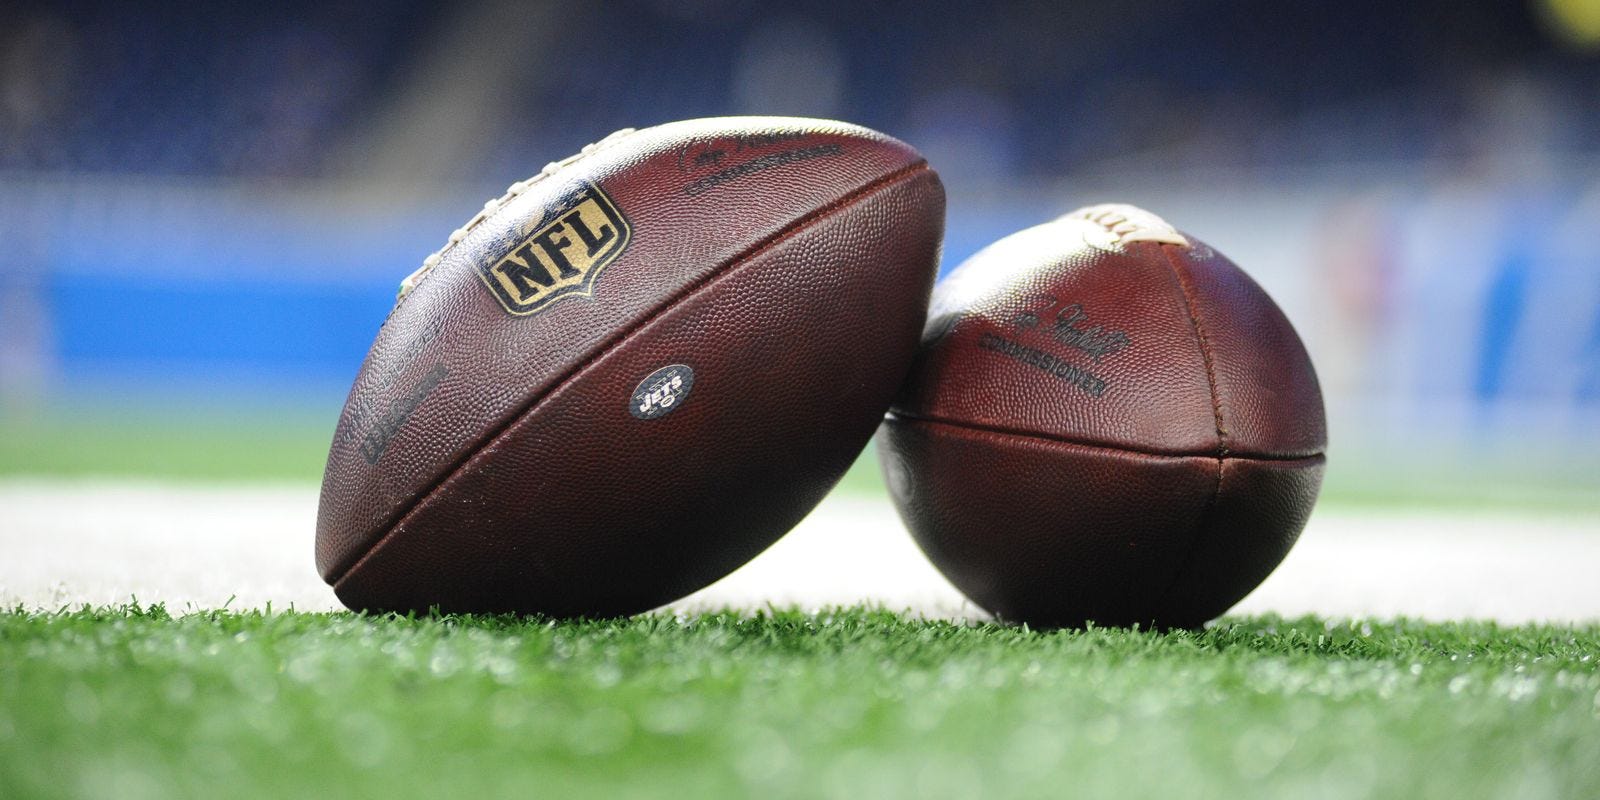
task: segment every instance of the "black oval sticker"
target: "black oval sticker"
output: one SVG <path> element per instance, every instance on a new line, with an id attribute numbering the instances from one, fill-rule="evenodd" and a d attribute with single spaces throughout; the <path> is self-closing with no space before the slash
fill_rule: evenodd
<path id="1" fill-rule="evenodd" d="M 694 372 L 688 365 L 675 364 L 660 368 L 642 380 L 633 392 L 629 406 L 630 413 L 636 418 L 643 420 L 655 419 L 678 409 L 686 399 L 694 383 Z"/>

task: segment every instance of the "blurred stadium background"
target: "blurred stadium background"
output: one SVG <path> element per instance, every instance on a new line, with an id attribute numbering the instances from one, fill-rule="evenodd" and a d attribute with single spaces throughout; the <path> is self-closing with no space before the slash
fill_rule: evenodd
<path id="1" fill-rule="evenodd" d="M 1600 0 L 1119 0 L 1115 2 L 628 0 L 275 0 L 0 0 L 0 798 L 547 796 L 822 797 L 1141 797 L 1600 798 L 1600 13 Z M 950 196 L 945 271 L 993 239 L 1093 201 L 1144 205 L 1228 254 L 1271 291 L 1304 336 L 1324 382 L 1332 440 L 1324 499 L 1288 560 L 1224 622 L 1202 635 L 927 625 L 867 610 L 759 616 L 761 608 L 871 605 L 935 617 L 981 617 L 919 554 L 884 497 L 871 450 L 815 514 L 750 565 L 669 609 L 680 616 L 574 624 L 279 614 L 339 607 L 311 565 L 318 480 L 344 395 L 402 279 L 491 196 L 613 130 L 711 114 L 829 115 L 869 125 L 917 145 L 944 177 Z"/>
<path id="2" fill-rule="evenodd" d="M 951 196 L 945 270 L 995 238 L 1089 202 L 1126 201 L 1149 207 L 1229 254 L 1274 294 L 1304 335 L 1323 378 L 1333 428 L 1327 500 L 1600 510 L 1600 2 L 1577 0 L 1274 3 L 1269 0 L 1017 4 L 816 2 L 792 6 L 727 0 L 631 0 L 591 4 L 507 2 L 47 3 L 10 0 L 0 14 L 0 473 L 28 476 L 316 480 L 341 399 L 401 279 L 488 196 L 615 129 L 706 115 L 772 113 L 841 117 L 913 142 L 945 177 Z"/>

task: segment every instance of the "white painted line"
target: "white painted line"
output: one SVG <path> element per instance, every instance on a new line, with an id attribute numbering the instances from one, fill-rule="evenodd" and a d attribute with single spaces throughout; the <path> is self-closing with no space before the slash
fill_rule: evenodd
<path id="1" fill-rule="evenodd" d="M 0 483 L 0 605 L 51 608 L 84 603 L 165 602 L 171 608 L 197 607 L 331 609 L 341 607 L 312 567 L 312 543 L 317 494 L 313 486 L 221 488 L 147 484 L 16 480 Z M 1507 622 L 1600 620 L 1600 520 L 1499 514 L 1454 515 L 1326 509 L 1318 513 L 1288 560 L 1235 611 L 1438 619 L 1481 618 Z M 887 502 L 842 495 L 828 500 L 798 528 L 750 564 L 722 581 L 673 605 L 684 610 L 797 606 L 808 609 L 865 602 L 936 618 L 984 618 L 920 554 Z"/>

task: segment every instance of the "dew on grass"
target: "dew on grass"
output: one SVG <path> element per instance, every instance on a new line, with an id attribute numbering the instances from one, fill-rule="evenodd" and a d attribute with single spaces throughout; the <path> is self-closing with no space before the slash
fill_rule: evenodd
<path id="1" fill-rule="evenodd" d="M 1001 667 L 995 667 L 985 671 L 983 677 L 982 684 L 985 688 L 996 689 L 1007 685 L 1010 681 L 1011 676 L 1009 670 Z"/>
<path id="2" fill-rule="evenodd" d="M 620 684 L 624 676 L 622 668 L 614 661 L 609 659 L 602 662 L 595 667 L 591 674 L 591 678 L 595 686 L 601 688 L 610 688 Z"/>
<path id="3" fill-rule="evenodd" d="M 483 670 L 487 671 L 497 684 L 504 685 L 510 685 L 516 683 L 519 676 L 519 664 L 514 658 L 504 654 L 492 654 L 482 658 L 480 663 Z"/>
<path id="4" fill-rule="evenodd" d="M 1505 676 L 1496 680 L 1493 686 L 1495 692 L 1504 696 L 1509 702 L 1519 702 L 1536 696 L 1538 692 L 1538 681 L 1524 677 Z"/>
<path id="5" fill-rule="evenodd" d="M 461 659 L 450 647 L 436 647 L 429 661 L 428 671 L 434 676 L 440 678 L 448 678 L 456 674 L 461 666 Z"/>
<path id="6" fill-rule="evenodd" d="M 1596 633 L 1452 624 L 1372 622 L 1372 639 L 1358 640 L 1360 622 L 1245 620 L 1203 636 L 1120 631 L 1020 635 L 1015 629 L 921 625 L 875 612 L 842 611 L 831 625 L 786 612 L 760 622 L 696 616 L 693 630 L 666 617 L 615 623 L 517 627 L 523 646 L 508 642 L 506 621 L 463 618 L 448 622 L 231 613 L 166 622 L 107 614 L 49 626 L 27 616 L 0 617 L 0 774 L 22 775 L 35 761 L 82 775 L 145 739 L 157 795 L 307 796 L 310 783 L 344 795 L 438 788 L 447 770 L 461 794 L 494 796 L 493 787 L 542 785 L 603 796 L 634 796 L 662 775 L 694 775 L 695 796 L 861 796 L 876 788 L 889 795 L 1044 796 L 1067 773 L 1077 787 L 1125 786 L 1131 770 L 1166 795 L 1247 796 L 1264 789 L 1274 796 L 1418 796 L 1409 764 L 1429 764 L 1431 796 L 1469 796 L 1499 786 L 1508 797 L 1520 785 L 1496 753 L 1553 777 L 1520 787 L 1536 794 L 1553 787 L 1570 796 L 1599 796 L 1574 755 L 1587 754 L 1600 707 Z M 93 690 L 99 717 L 87 726 L 70 711 L 66 694 L 77 680 Z M 460 664 L 452 680 L 431 677 L 432 658 L 447 649 Z M 423 720 L 442 750 L 411 753 Z M 321 751 L 326 774 L 285 773 L 282 763 L 315 764 Z M 485 756 L 481 771 L 458 770 L 467 747 Z M 593 677 L 609 666 L 626 676 L 598 691 Z M 551 659 L 552 638 L 565 637 L 570 659 Z M 511 689 L 489 679 L 504 667 L 518 678 Z M 236 764 L 202 747 L 223 742 Z M 1251 636 L 1273 624 L 1278 637 L 1257 642 Z M 241 626 L 253 631 L 245 645 L 232 638 Z"/>

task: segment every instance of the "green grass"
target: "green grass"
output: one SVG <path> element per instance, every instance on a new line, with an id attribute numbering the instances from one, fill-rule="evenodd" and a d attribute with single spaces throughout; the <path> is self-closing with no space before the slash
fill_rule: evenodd
<path id="1" fill-rule="evenodd" d="M 554 623 L 503 618 L 377 618 L 343 614 L 201 612 L 183 616 L 137 608 L 0 614 L 0 797 L 672 797 L 1310 797 L 1479 798 L 1600 797 L 1600 628 L 1231 618 L 1202 633 L 1107 630 L 1042 632 L 993 625 L 961 626 L 863 610 Z"/>
<path id="2" fill-rule="evenodd" d="M 337 417 L 321 419 L 298 412 L 250 417 L 201 413 L 185 419 L 162 413 L 134 412 L 114 418 L 101 411 L 79 415 L 47 414 L 28 419 L 0 417 L 0 475 L 58 478 L 130 478 L 192 482 L 319 482 Z"/>

